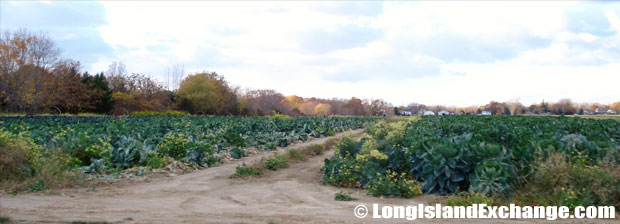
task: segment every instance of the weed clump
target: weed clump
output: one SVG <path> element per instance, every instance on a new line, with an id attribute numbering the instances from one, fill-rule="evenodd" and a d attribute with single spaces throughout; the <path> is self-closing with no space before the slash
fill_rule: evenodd
<path id="1" fill-rule="evenodd" d="M 241 165 L 236 167 L 236 171 L 235 174 L 232 175 L 231 178 L 241 178 L 254 177 L 258 177 L 262 176 L 262 172 L 258 169 L 257 168 L 248 166 L 244 163 Z"/>
<path id="2" fill-rule="evenodd" d="M 271 170 L 275 170 L 288 167 L 289 166 L 287 158 L 286 158 L 282 155 L 276 153 L 276 154 L 264 160 L 265 166 L 267 169 Z"/>
<path id="3" fill-rule="evenodd" d="M 357 199 L 355 198 L 353 198 L 350 194 L 350 193 L 339 192 L 335 194 L 335 200 L 338 201 L 352 201 Z"/>

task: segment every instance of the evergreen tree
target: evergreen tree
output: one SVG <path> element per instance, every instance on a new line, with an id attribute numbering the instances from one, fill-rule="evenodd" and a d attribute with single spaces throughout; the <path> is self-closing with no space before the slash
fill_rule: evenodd
<path id="1" fill-rule="evenodd" d="M 112 97 L 112 92 L 106 79 L 103 72 L 97 74 L 93 76 L 86 72 L 82 75 L 82 82 L 86 84 L 93 93 L 91 98 L 94 108 L 91 112 L 100 113 L 104 114 L 109 112 L 112 108 L 114 103 Z"/>

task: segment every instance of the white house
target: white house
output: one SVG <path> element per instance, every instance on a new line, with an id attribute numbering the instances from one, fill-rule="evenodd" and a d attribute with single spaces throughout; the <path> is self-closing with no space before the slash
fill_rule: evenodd
<path id="1" fill-rule="evenodd" d="M 400 114 L 403 116 L 410 116 L 412 115 L 412 111 L 410 110 L 403 110 Z"/>
<path id="2" fill-rule="evenodd" d="M 604 108 L 600 107 L 599 107 L 595 109 L 595 113 L 593 114 L 605 114 L 606 112 L 606 110 Z"/>
<path id="3" fill-rule="evenodd" d="M 492 115 L 490 111 L 488 110 L 485 110 L 481 111 L 482 112 L 478 115 L 483 115 L 487 116 L 488 115 Z"/>
<path id="4" fill-rule="evenodd" d="M 617 111 L 610 109 L 607 111 L 607 114 L 612 114 L 613 115 L 617 114 Z"/>
<path id="5" fill-rule="evenodd" d="M 429 110 L 425 110 L 423 114 L 423 115 L 427 116 L 425 115 L 435 115 L 435 113 L 434 112 Z"/>
<path id="6" fill-rule="evenodd" d="M 438 115 L 450 115 L 450 112 L 443 110 L 441 111 L 440 112 L 439 110 Z"/>

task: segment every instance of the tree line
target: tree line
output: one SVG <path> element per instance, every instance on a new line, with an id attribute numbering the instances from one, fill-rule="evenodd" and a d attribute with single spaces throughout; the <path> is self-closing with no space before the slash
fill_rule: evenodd
<path id="1" fill-rule="evenodd" d="M 275 113 L 300 116 L 307 115 L 325 116 L 337 114 L 342 115 L 377 115 L 392 105 L 383 100 L 363 100 L 354 97 L 350 99 L 332 99 L 304 98 L 297 96 L 285 96 L 274 90 L 242 90 L 238 87 L 232 87 L 223 77 L 214 72 L 205 71 L 191 74 L 183 78 L 182 69 L 174 67 L 171 74 L 173 81 L 178 82 L 178 88 L 173 90 L 167 89 L 163 84 L 144 74 L 136 73 L 128 74 L 125 65 L 121 62 L 114 62 L 109 66 L 107 71 L 94 74 L 80 71 L 81 66 L 79 61 L 61 58 L 60 51 L 51 38 L 46 35 L 23 29 L 14 32 L 6 31 L 0 37 L 0 111 L 7 113 L 24 113 L 29 114 L 52 113 L 91 113 L 121 115 L 139 111 L 157 111 L 180 110 L 195 114 L 257 116 L 275 114 Z"/>
<path id="2" fill-rule="evenodd" d="M 504 102 L 491 101 L 487 104 L 480 106 L 458 107 L 450 107 L 439 105 L 429 106 L 422 104 L 412 103 L 406 106 L 398 107 L 393 108 L 394 113 L 398 115 L 405 110 L 409 110 L 415 113 L 427 110 L 436 112 L 443 111 L 447 111 L 456 114 L 479 114 L 485 110 L 489 111 L 492 115 L 525 115 L 529 114 L 550 115 L 572 115 L 576 114 L 580 115 L 589 114 L 595 114 L 602 113 L 596 111 L 605 111 L 606 114 L 609 109 L 617 113 L 620 112 L 620 101 L 609 104 L 609 105 L 597 103 L 578 103 L 574 102 L 570 99 L 562 99 L 552 103 L 543 101 L 537 104 L 533 104 L 526 106 L 515 100 Z"/>
<path id="3" fill-rule="evenodd" d="M 554 103 L 546 102 L 525 106 L 517 101 L 503 102 L 491 101 L 488 105 L 465 107 L 428 106 L 414 103 L 407 106 L 395 107 L 385 100 L 379 99 L 361 99 L 354 97 L 347 99 L 334 99 L 305 98 L 297 96 L 285 96 L 277 91 L 268 89 L 246 90 L 232 86 L 218 73 L 205 71 L 194 73 L 184 77 L 183 68 L 175 65 L 168 72 L 169 79 L 175 84 L 174 89 L 167 88 L 161 83 L 147 75 L 138 73 L 127 74 L 125 65 L 121 62 L 112 62 L 107 71 L 94 74 L 80 71 L 81 66 L 79 61 L 60 57 L 60 50 L 51 38 L 46 35 L 22 29 L 14 32 L 6 31 L 0 35 L 0 111 L 7 113 L 39 114 L 44 113 L 89 113 L 123 115 L 138 111 L 158 111 L 179 110 L 195 114 L 254 116 L 271 115 L 276 113 L 296 116 L 367 115 L 399 114 L 404 110 L 410 110 L 415 113 L 421 110 L 431 110 L 436 112 L 444 110 L 457 114 L 478 114 L 483 110 L 488 110 L 493 114 L 584 114 L 586 111 L 592 113 L 598 108 L 620 111 L 620 102 L 608 105 L 595 103 L 577 104 L 566 98 Z"/>

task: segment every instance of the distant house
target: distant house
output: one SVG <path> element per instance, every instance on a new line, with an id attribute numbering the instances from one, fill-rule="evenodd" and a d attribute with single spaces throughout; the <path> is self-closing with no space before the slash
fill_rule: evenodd
<path id="1" fill-rule="evenodd" d="M 484 110 L 478 115 L 483 115 L 487 116 L 488 115 L 492 115 L 491 111 L 489 110 Z"/>
<path id="2" fill-rule="evenodd" d="M 614 110 L 610 109 L 608 111 L 607 109 L 607 114 L 609 114 L 613 115 L 618 114 L 618 112 Z"/>
<path id="3" fill-rule="evenodd" d="M 450 112 L 443 110 L 441 111 L 440 112 L 439 110 L 438 115 L 450 115 Z"/>
<path id="4" fill-rule="evenodd" d="M 403 110 L 400 114 L 403 116 L 412 116 L 412 112 L 413 111 L 409 110 L 405 109 L 407 110 Z"/>
<path id="5" fill-rule="evenodd" d="M 589 115 L 590 113 L 590 111 L 586 109 L 583 109 L 583 115 Z"/>
<path id="6" fill-rule="evenodd" d="M 603 108 L 601 107 L 597 107 L 594 113 L 595 114 L 606 114 L 607 111 Z"/>
<path id="7" fill-rule="evenodd" d="M 434 112 L 429 110 L 425 110 L 423 113 L 423 115 L 426 115 L 424 116 L 429 115 L 435 115 L 435 113 Z"/>

